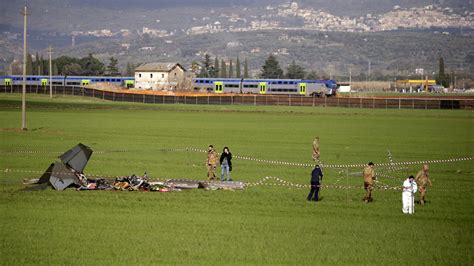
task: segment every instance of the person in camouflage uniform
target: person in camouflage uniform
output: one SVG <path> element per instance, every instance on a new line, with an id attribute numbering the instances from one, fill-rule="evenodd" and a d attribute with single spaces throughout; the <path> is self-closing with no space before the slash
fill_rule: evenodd
<path id="1" fill-rule="evenodd" d="M 362 199 L 367 203 L 373 200 L 371 195 L 375 181 L 375 176 L 374 165 L 371 161 L 370 163 L 369 161 L 368 166 L 365 167 L 363 171 L 364 183 L 364 187 L 366 191 L 366 196 Z"/>
<path id="2" fill-rule="evenodd" d="M 427 164 L 423 164 L 423 169 L 418 172 L 415 178 L 418 188 L 420 192 L 420 204 L 424 206 L 427 187 L 429 184 L 430 188 L 432 186 L 432 182 L 429 178 L 429 167 Z"/>
<path id="3" fill-rule="evenodd" d="M 213 145 L 209 145 L 208 151 L 207 154 L 207 159 L 206 163 L 208 172 L 207 171 L 207 176 L 209 180 L 215 180 L 216 178 L 216 169 L 218 160 L 218 156 L 216 151 L 214 150 Z"/>
<path id="4" fill-rule="evenodd" d="M 313 146 L 312 157 L 314 161 L 319 161 L 320 159 L 320 140 L 318 135 L 313 141 L 312 146 Z"/>

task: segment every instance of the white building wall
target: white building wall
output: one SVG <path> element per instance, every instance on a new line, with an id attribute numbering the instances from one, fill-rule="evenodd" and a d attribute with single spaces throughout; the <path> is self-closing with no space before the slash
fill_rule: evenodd
<path id="1" fill-rule="evenodd" d="M 159 90 L 166 89 L 168 85 L 168 72 L 136 72 L 135 75 L 135 88 L 138 89 L 146 89 Z"/>

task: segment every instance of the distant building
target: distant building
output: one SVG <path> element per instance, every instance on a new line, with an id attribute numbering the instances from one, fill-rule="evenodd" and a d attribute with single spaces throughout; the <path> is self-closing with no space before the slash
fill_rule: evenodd
<path id="1" fill-rule="evenodd" d="M 178 63 L 171 63 L 150 63 L 144 64 L 140 66 L 135 69 L 135 88 L 138 89 L 165 90 L 175 90 L 181 87 L 184 81 L 186 70 Z"/>

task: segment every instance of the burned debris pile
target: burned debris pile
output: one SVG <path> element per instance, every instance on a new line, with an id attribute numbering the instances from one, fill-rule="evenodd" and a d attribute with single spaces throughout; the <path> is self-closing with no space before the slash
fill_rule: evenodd
<path id="1" fill-rule="evenodd" d="M 74 188 L 79 191 L 86 190 L 107 190 L 130 191 L 147 191 L 166 192 L 181 191 L 185 189 L 196 189 L 198 188 L 210 190 L 216 190 L 220 189 L 227 190 L 237 190 L 244 189 L 246 183 L 233 181 L 205 181 L 178 179 L 172 179 L 165 181 L 150 181 L 146 173 L 142 176 L 135 175 L 119 177 L 112 179 L 101 178 L 93 179 L 86 176 L 83 171 L 93 152 L 91 148 L 83 144 L 79 144 L 67 151 L 59 157 L 59 161 L 51 164 L 42 176 L 38 179 L 34 179 L 24 180 L 24 184 L 30 188 L 34 187 L 43 189 L 50 186 L 57 190 L 61 191 L 67 188 Z"/>

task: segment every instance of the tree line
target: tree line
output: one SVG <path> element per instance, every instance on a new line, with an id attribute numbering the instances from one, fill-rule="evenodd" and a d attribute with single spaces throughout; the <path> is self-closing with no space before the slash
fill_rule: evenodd
<path id="1" fill-rule="evenodd" d="M 71 76 L 101 76 L 105 75 L 112 76 L 120 76 L 121 74 L 118 68 L 118 60 L 113 57 L 110 58 L 107 66 L 90 53 L 88 56 L 82 58 L 78 58 L 67 56 L 62 56 L 52 60 L 52 75 Z M 49 59 L 45 59 L 37 54 L 36 55 L 34 61 L 32 55 L 28 53 L 26 63 L 26 75 L 49 75 Z M 16 67 L 12 67 L 12 74 L 21 75 L 23 70 L 18 66 Z M 134 66 L 127 66 L 127 72 L 129 71 L 128 67 L 132 68 L 130 71 L 133 75 Z"/>
<path id="2" fill-rule="evenodd" d="M 239 57 L 236 58 L 235 62 L 231 59 L 227 62 L 222 59 L 221 60 L 216 56 L 213 64 L 211 61 L 211 57 L 207 54 L 205 54 L 203 61 L 200 63 L 193 61 L 191 68 L 193 72 L 198 73 L 197 76 L 204 78 L 250 78 L 247 59 L 244 60 L 243 68 L 243 74 L 241 71 L 241 65 Z M 317 79 L 318 75 L 313 71 L 308 72 L 301 66 L 296 64 L 294 60 L 286 69 L 285 73 L 279 64 L 279 63 L 274 55 L 270 54 L 261 68 L 259 78 L 272 79 L 279 79 L 283 78 L 294 79 Z"/>
<path id="3" fill-rule="evenodd" d="M 201 64 L 195 61 L 193 61 L 191 65 L 191 69 L 194 73 L 198 73 L 196 77 L 207 78 L 249 78 L 248 63 L 246 58 L 244 61 L 242 74 L 242 66 L 239 57 L 236 58 L 235 63 L 231 58 L 228 63 L 224 59 L 218 60 L 220 59 L 216 56 L 212 64 L 209 54 L 205 54 L 204 58 Z"/>

